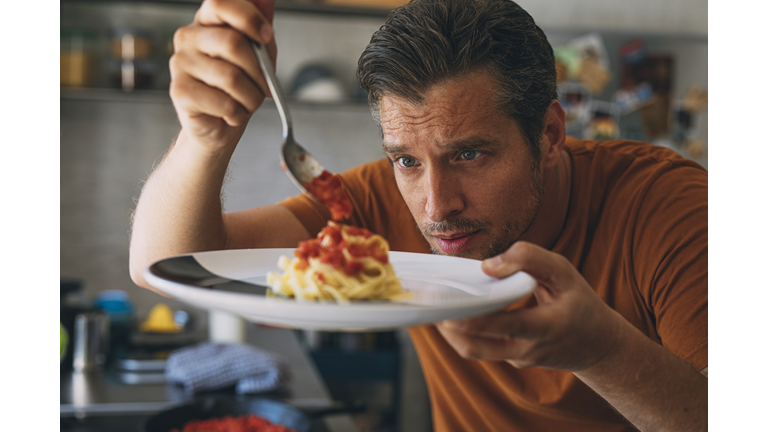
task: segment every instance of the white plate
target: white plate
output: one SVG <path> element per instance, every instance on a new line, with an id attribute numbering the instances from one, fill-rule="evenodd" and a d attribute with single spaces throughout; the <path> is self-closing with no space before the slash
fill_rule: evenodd
<path id="1" fill-rule="evenodd" d="M 481 271 L 481 261 L 462 258 L 402 252 L 390 252 L 390 261 L 405 290 L 415 294 L 412 299 L 402 302 L 354 302 L 344 305 L 333 302 L 300 302 L 292 299 L 270 298 L 263 295 L 267 272 L 283 272 L 277 268 L 277 260 L 282 254 L 292 258 L 294 249 L 246 249 L 195 253 L 159 261 L 145 270 L 145 281 L 159 290 L 196 307 L 226 311 L 239 315 L 253 322 L 306 329 L 353 331 L 382 330 L 433 323 L 445 320 L 484 314 L 501 309 L 529 294 L 537 284 L 531 276 L 522 271 L 506 279 L 491 278 Z"/>

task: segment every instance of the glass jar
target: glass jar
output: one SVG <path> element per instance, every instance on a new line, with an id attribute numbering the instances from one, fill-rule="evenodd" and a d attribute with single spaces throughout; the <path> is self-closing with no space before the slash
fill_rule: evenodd
<path id="1" fill-rule="evenodd" d="M 91 30 L 83 28 L 62 28 L 60 31 L 60 85 L 64 87 L 85 87 L 92 86 L 95 80 L 96 58 L 95 53 L 96 37 L 96 33 Z"/>
<path id="2" fill-rule="evenodd" d="M 111 55 L 110 68 L 110 82 L 112 86 L 128 91 L 136 89 L 147 89 L 152 87 L 155 70 L 155 63 L 152 58 L 154 45 L 151 33 L 147 31 L 136 29 L 115 29 L 111 31 L 110 50 Z"/>
<path id="3" fill-rule="evenodd" d="M 139 29 L 123 28 L 116 28 L 111 31 L 110 51 L 113 59 L 131 60 L 138 59 L 151 59 L 153 51 L 153 40 L 151 32 Z"/>

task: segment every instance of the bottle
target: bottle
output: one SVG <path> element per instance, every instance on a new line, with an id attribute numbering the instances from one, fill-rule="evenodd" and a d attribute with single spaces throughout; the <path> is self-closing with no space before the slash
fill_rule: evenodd
<path id="1" fill-rule="evenodd" d="M 150 32 L 136 29 L 119 28 L 111 30 L 110 51 L 111 55 L 110 70 L 110 81 L 112 86 L 128 91 L 152 88 L 155 64 L 152 58 L 153 50 L 153 40 Z"/>
<path id="2" fill-rule="evenodd" d="M 61 28 L 60 33 L 60 85 L 63 87 L 75 87 L 79 88 L 92 86 L 95 78 L 96 60 L 95 53 L 96 33 L 90 29 L 75 27 L 70 28 Z"/>

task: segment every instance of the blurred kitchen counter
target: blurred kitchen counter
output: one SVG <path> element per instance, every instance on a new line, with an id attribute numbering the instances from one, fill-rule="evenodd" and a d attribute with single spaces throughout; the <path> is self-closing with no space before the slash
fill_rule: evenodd
<path id="1" fill-rule="evenodd" d="M 61 373 L 60 408 L 61 430 L 76 432 L 108 429 L 115 432 L 128 431 L 140 432 L 145 420 L 153 414 L 184 403 L 189 399 L 180 387 L 172 384 L 125 384 L 117 371 L 109 368 L 103 372 L 77 373 Z M 283 356 L 289 364 L 292 376 L 290 387 L 287 392 L 269 396 L 300 408 L 322 408 L 332 404 L 329 393 L 310 358 L 301 347 L 293 330 L 262 327 L 249 324 L 247 328 L 247 342 L 261 348 Z M 358 430 L 350 415 L 324 416 L 313 424 L 313 431 L 345 432 Z"/>

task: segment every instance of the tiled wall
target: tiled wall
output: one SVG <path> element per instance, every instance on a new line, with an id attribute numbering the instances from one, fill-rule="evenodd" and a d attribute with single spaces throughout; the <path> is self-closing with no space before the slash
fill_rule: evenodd
<path id="1" fill-rule="evenodd" d="M 95 99 L 67 92 L 61 99 L 61 275 L 83 278 L 89 297 L 104 289 L 128 290 L 141 315 L 161 298 L 154 293 L 134 287 L 127 271 L 129 218 L 142 182 L 178 132 L 178 122 L 168 96 L 140 97 L 133 95 Z M 276 16 L 275 29 L 279 45 L 278 76 L 286 89 L 303 64 L 321 61 L 332 67 L 351 94 L 355 90 L 354 67 L 372 32 L 383 22 L 383 18 L 318 16 L 298 13 L 287 13 Z M 233 210 L 272 203 L 297 192 L 279 167 L 280 125 L 275 107 L 269 100 L 254 117 L 232 161 L 230 176 L 224 191 L 226 209 Z M 336 106 L 292 106 L 297 139 L 314 153 L 330 170 L 339 171 L 380 156 L 380 141 L 367 107 L 360 103 Z M 191 22 L 196 8 L 192 5 L 125 3 L 63 2 L 61 6 L 61 26 L 88 26 L 101 36 L 95 49 L 101 56 L 101 76 L 105 72 L 110 28 L 135 27 L 153 29 L 158 45 L 155 57 L 159 70 L 167 68 L 163 42 L 168 40 L 176 28 Z M 154 88 L 168 88 L 160 71 Z M 106 87 L 106 79 L 102 78 L 97 84 Z"/>
<path id="2" fill-rule="evenodd" d="M 178 122 L 170 101 L 135 102 L 126 97 L 111 101 L 65 99 L 61 101 L 61 273 L 65 276 L 84 278 L 89 295 L 105 289 L 120 289 L 128 291 L 139 310 L 145 312 L 162 297 L 133 285 L 128 275 L 129 218 L 142 183 L 178 132 Z M 233 157 L 227 182 L 224 191 L 226 210 L 234 210 L 274 203 L 298 192 L 279 167 L 279 152 L 282 134 L 277 111 L 269 100 L 253 118 Z M 338 172 L 381 156 L 379 135 L 367 108 L 362 105 L 343 105 L 319 109 L 309 106 L 291 106 L 295 125 L 295 137 L 330 170 Z"/>

